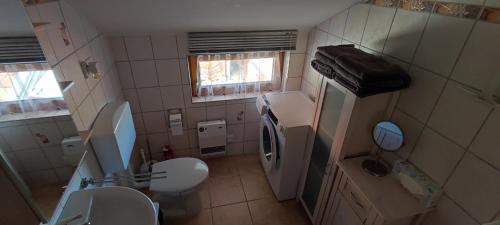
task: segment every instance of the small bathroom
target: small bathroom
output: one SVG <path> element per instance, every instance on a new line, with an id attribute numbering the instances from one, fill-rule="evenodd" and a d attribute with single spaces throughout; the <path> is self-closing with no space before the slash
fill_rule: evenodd
<path id="1" fill-rule="evenodd" d="M 500 63 L 500 0 L 397 0 L 273 1 L 215 0 L 155 1 L 5 0 L 0 3 L 0 196 L 0 225 L 271 225 L 500 225 Z"/>

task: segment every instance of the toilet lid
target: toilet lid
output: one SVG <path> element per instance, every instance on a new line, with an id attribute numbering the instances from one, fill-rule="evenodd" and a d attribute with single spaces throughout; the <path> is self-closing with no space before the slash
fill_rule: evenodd
<path id="1" fill-rule="evenodd" d="M 166 171 L 166 174 L 161 174 L 151 175 L 154 177 L 166 176 L 166 178 L 158 179 L 152 179 L 150 185 L 150 190 L 154 192 L 176 192 L 181 191 L 188 190 L 200 184 L 207 179 L 208 175 L 208 167 L 205 162 L 195 158 L 177 158 L 175 159 L 168 160 L 153 164 L 152 169 L 153 173 L 157 172 Z"/>

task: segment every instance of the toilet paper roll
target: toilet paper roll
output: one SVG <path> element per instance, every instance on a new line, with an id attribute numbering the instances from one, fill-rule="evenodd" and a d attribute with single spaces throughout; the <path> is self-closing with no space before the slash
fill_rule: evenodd
<path id="1" fill-rule="evenodd" d="M 174 136 L 182 135 L 183 133 L 182 115 L 180 114 L 170 114 L 169 117 L 170 126 L 173 137 Z"/>

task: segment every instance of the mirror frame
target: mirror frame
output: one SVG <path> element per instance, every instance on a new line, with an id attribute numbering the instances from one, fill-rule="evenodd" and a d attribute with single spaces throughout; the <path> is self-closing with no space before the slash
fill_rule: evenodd
<path id="1" fill-rule="evenodd" d="M 371 132 L 372 139 L 375 144 L 378 148 L 380 150 L 387 152 L 395 152 L 401 149 L 406 144 L 405 141 L 405 137 L 406 137 L 405 133 L 401 127 L 396 123 L 394 121 L 388 120 L 380 120 L 372 127 Z M 374 137 L 374 131 L 376 128 L 378 124 L 382 123 L 384 122 L 388 122 L 393 124 L 398 127 L 401 132 L 402 138 L 402 142 L 400 146 L 396 150 L 390 151 L 389 149 L 389 151 L 381 147 Z"/>

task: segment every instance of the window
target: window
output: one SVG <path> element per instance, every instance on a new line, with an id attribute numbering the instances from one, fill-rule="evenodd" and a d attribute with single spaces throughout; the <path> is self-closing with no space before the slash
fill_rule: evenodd
<path id="1" fill-rule="evenodd" d="M 190 69 L 193 92 L 193 96 L 225 95 L 277 90 L 280 86 L 281 78 L 282 52 L 247 52 L 246 53 L 228 54 L 219 54 L 190 56 Z"/>
<path id="2" fill-rule="evenodd" d="M 4 102 L 9 101 L 24 100 L 37 99 L 52 98 L 63 97 L 56 80 L 52 71 L 53 70 L 36 70 L 34 71 L 8 72 L 0 72 L 0 101 Z"/>

